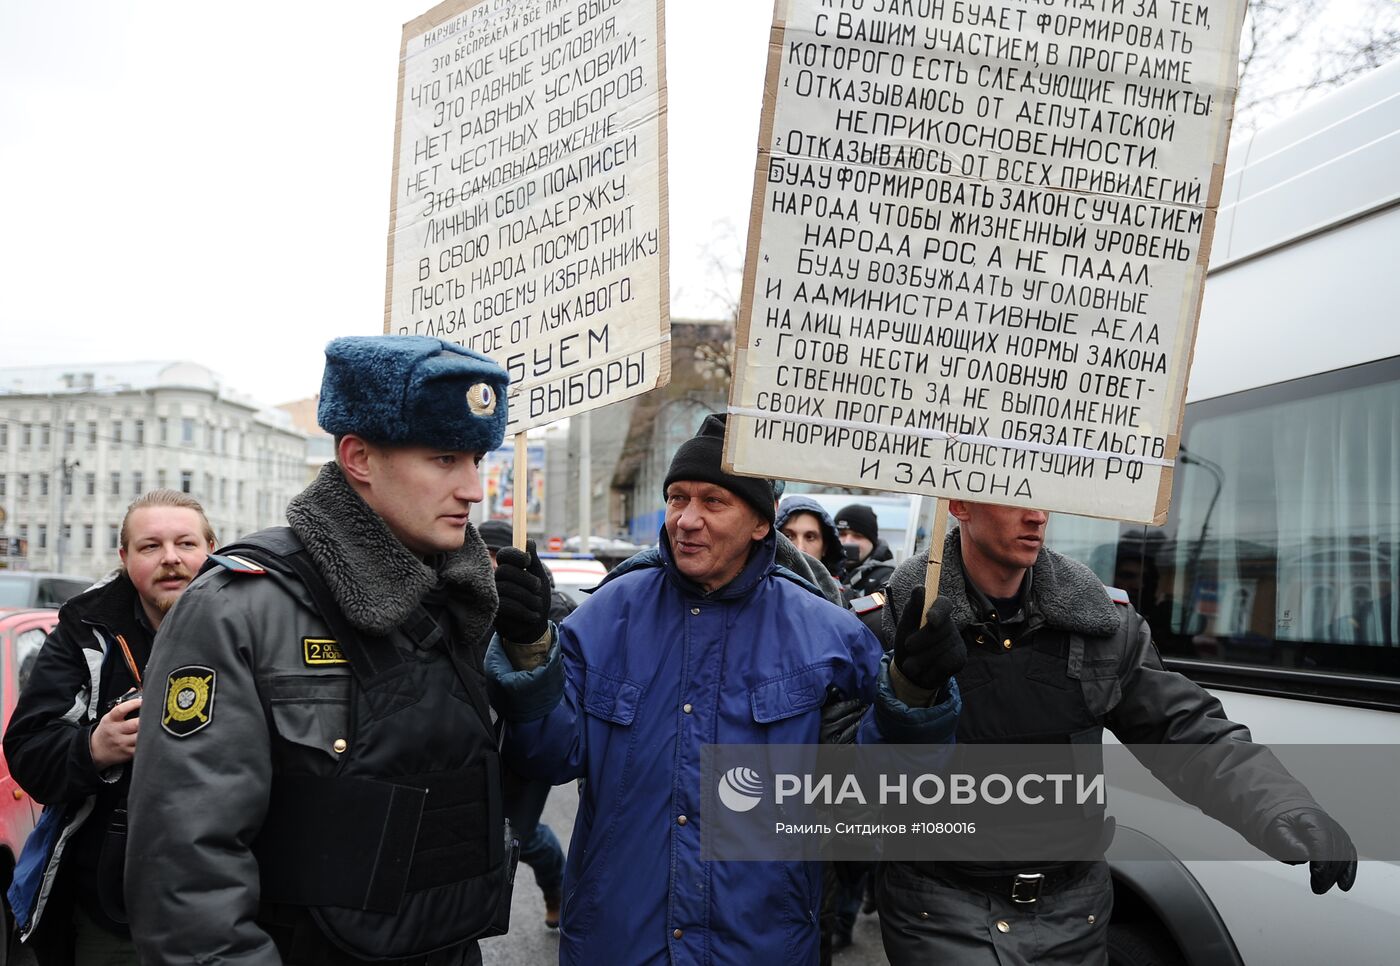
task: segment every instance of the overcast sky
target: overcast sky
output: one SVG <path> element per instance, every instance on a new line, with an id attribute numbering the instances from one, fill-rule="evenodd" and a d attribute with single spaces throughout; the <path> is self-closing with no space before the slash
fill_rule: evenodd
<path id="1" fill-rule="evenodd" d="M 388 201 L 401 24 L 430 8 L 429 0 L 251 0 L 230 4 L 139 0 L 3 0 L 0 14 L 0 365 L 183 358 L 212 367 L 231 387 L 269 403 L 310 395 L 318 389 L 324 343 L 334 336 L 382 332 Z M 669 0 L 667 9 L 672 317 L 715 317 L 725 310 L 715 291 L 737 297 L 737 279 L 713 271 L 715 259 L 738 269 L 747 225 L 771 4 L 765 0 Z M 1327 14 L 1366 6 L 1361 0 L 1335 0 Z"/>
<path id="2" fill-rule="evenodd" d="M 324 343 L 335 336 L 381 332 L 393 130 L 401 25 L 433 6 L 428 0 L 247 0 L 234 4 L 129 0 L 4 0 L 0 16 L 0 365 L 185 358 L 213 368 L 232 387 L 270 404 L 309 395 L 318 389 Z M 669 2 L 667 14 L 673 317 L 713 315 L 708 250 L 738 265 L 749 203 L 771 6 L 761 0 Z"/>

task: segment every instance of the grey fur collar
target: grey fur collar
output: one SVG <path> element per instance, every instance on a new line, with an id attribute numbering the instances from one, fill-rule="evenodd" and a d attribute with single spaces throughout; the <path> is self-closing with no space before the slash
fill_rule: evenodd
<path id="1" fill-rule="evenodd" d="M 1119 626 L 1119 616 L 1103 585 L 1095 573 L 1079 562 L 1043 547 L 1032 569 L 1030 593 L 1034 607 L 1048 625 L 1074 633 L 1097 637 L 1113 634 Z M 962 562 L 959 530 L 955 528 L 946 537 L 938 594 L 953 604 L 953 618 L 962 626 L 979 623 L 968 597 Z M 928 555 L 924 551 L 901 564 L 890 581 L 891 607 L 884 610 L 884 622 L 889 641 L 893 641 L 899 615 L 914 589 L 923 585 Z"/>
<path id="2" fill-rule="evenodd" d="M 399 626 L 422 600 L 425 594 L 441 581 L 449 587 L 449 597 L 475 605 L 453 610 L 479 613 L 486 606 L 480 628 L 463 628 L 473 641 L 494 618 L 497 596 L 488 554 L 475 526 L 468 526 L 462 550 L 439 556 L 432 567 L 406 548 L 352 488 L 334 461 L 325 465 L 316 479 L 288 504 L 286 515 L 291 528 L 306 548 L 350 624 L 366 633 L 382 636 Z"/>

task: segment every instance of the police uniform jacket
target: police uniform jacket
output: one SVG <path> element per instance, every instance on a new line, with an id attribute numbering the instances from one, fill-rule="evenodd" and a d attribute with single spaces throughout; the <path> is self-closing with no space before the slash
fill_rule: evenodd
<path id="1" fill-rule="evenodd" d="M 561 627 L 547 664 L 532 671 L 514 671 L 497 640 L 489 651 L 486 666 L 507 724 L 505 747 L 508 762 L 523 774 L 555 782 L 585 777 L 565 874 L 560 949 L 561 964 L 657 963 L 747 966 L 814 963 L 819 945 L 820 871 L 819 863 L 706 861 L 700 856 L 706 817 L 700 798 L 701 748 L 708 744 L 816 744 L 829 686 L 875 705 L 860 740 L 880 740 L 885 716 L 902 718 L 907 741 L 938 742 L 950 740 L 958 709 L 955 692 L 939 707 L 908 709 L 889 690 L 878 640 L 849 612 L 821 598 L 812 585 L 776 563 L 774 532 L 756 547 L 744 570 L 726 586 L 707 594 L 675 569 L 663 530 L 659 548 L 619 566 Z"/>
<path id="2" fill-rule="evenodd" d="M 989 601 L 967 582 L 962 566 L 960 534 L 956 528 L 946 538 L 939 594 L 953 603 L 952 615 L 969 647 L 969 662 L 957 678 L 964 704 L 957 731 L 958 742 L 1030 743 L 1047 742 L 1100 742 L 1105 728 L 1130 747 L 1171 791 L 1262 847 L 1264 831 L 1277 815 L 1299 806 L 1316 804 L 1308 790 L 1292 777 L 1267 747 L 1252 743 L 1248 728 L 1227 718 L 1219 701 L 1185 676 L 1164 668 L 1146 622 L 1127 603 L 1115 603 L 1095 574 L 1079 562 L 1043 547 L 1029 573 L 1022 608 L 1014 622 L 1002 625 Z M 914 588 L 923 586 L 926 560 L 919 553 L 898 568 L 889 585 L 889 605 L 884 610 L 885 637 L 891 647 L 900 615 Z M 1148 746 L 1169 743 L 1203 746 L 1186 767 L 1159 768 L 1146 758 Z M 1000 664 L 1019 660 L 1026 673 L 1010 678 L 997 676 Z"/>
<path id="3" fill-rule="evenodd" d="M 486 548 L 471 526 L 462 550 L 428 563 L 409 552 L 361 500 L 333 463 L 287 508 L 291 529 L 315 562 L 342 613 L 355 632 L 382 641 L 397 661 L 373 689 L 362 685 L 308 587 L 272 565 L 260 569 L 249 555 L 215 556 L 161 628 L 150 669 L 141 743 L 132 782 L 126 884 L 133 935 L 144 963 L 280 962 L 267 919 L 269 886 L 286 886 L 294 870 L 260 882 L 260 836 L 267 833 L 288 778 L 314 786 L 325 775 L 422 785 L 415 776 L 458 767 L 473 749 L 494 758 L 496 741 L 449 658 L 448 647 L 478 676 L 497 601 Z M 339 946 L 366 958 L 405 958 L 472 941 L 460 914 L 426 915 L 415 891 L 394 910 L 316 909 L 314 922 Z M 442 849 L 462 848 L 499 858 L 500 817 L 486 814 L 475 794 L 462 794 L 447 815 L 423 811 L 423 828 L 435 823 Z M 291 821 L 314 837 L 356 818 L 352 803 L 315 803 L 314 797 L 294 807 Z M 430 913 L 458 899 L 455 868 L 438 869 L 436 882 L 418 882 Z M 343 832 L 339 862 L 373 861 L 376 828 Z M 409 627 L 424 602 L 444 634 L 426 641 Z M 409 874 L 411 881 L 424 857 L 419 851 Z"/>

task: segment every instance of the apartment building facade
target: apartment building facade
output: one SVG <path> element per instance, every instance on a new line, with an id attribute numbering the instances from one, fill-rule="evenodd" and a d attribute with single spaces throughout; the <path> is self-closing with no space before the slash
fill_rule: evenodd
<path id="1" fill-rule="evenodd" d="M 157 362 L 0 368 L 0 537 L 9 538 L 0 565 L 31 570 L 55 570 L 95 577 L 115 565 L 120 523 L 128 504 L 145 491 L 162 487 L 190 493 L 204 505 L 221 544 L 263 527 L 285 523 L 285 505 L 306 483 L 307 440 L 285 412 L 267 408 L 228 389 L 211 370 L 192 362 Z"/>

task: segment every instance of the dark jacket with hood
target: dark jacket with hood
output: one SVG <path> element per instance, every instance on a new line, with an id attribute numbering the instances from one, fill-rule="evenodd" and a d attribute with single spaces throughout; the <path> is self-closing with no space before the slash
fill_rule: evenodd
<path id="1" fill-rule="evenodd" d="M 256 846 L 274 799 L 274 781 L 283 776 L 346 777 L 413 786 L 417 776 L 453 769 L 497 753 L 488 712 L 472 700 L 462 669 L 478 674 L 498 602 L 489 557 L 475 528 L 468 527 L 463 548 L 425 561 L 403 545 L 331 464 L 286 508 L 290 526 L 319 572 L 350 630 L 391 665 L 368 685 L 332 645 L 338 637 L 303 582 L 274 568 L 239 572 L 235 558 L 217 556 L 181 598 L 180 605 L 163 624 L 149 674 L 151 699 L 132 782 L 126 880 L 132 929 L 143 963 L 280 962 L 271 929 L 286 922 L 269 918 Z M 406 922 L 425 903 L 431 913 L 440 890 L 456 888 L 453 869 L 439 869 L 440 881 L 414 886 L 418 852 L 397 913 L 366 911 L 349 924 L 383 946 L 374 958 L 404 958 L 468 942 L 466 962 L 475 960 L 475 944 L 458 921 Z M 437 802 L 461 813 L 443 827 L 439 846 L 450 851 L 462 844 L 487 852 L 502 833 L 475 796 Z M 192 699 L 206 721 L 191 720 L 177 684 L 192 678 L 206 681 L 207 690 Z M 341 927 L 358 910 L 314 908 L 316 925 Z M 374 858 L 357 835 L 345 844 L 348 863 Z M 428 827 L 435 797 L 430 783 L 420 827 Z M 319 819 L 333 823 L 353 820 L 330 806 Z M 417 632 L 428 622 L 441 632 L 424 638 Z"/>
<path id="2" fill-rule="evenodd" d="M 840 581 L 844 575 L 846 568 L 846 559 L 833 518 L 815 499 L 800 495 L 792 495 L 785 498 L 779 506 L 774 526 L 780 531 L 791 516 L 798 513 L 809 513 L 818 520 L 823 539 L 824 552 L 819 559 L 821 563 L 834 578 Z"/>
<path id="3" fill-rule="evenodd" d="M 1227 718 L 1219 701 L 1185 676 L 1165 669 L 1151 639 L 1149 625 L 1127 604 L 1114 603 L 1094 572 L 1078 562 L 1043 547 L 1022 590 L 1021 609 L 1013 616 L 1000 620 L 995 606 L 967 581 L 962 565 L 960 533 L 956 528 L 946 538 L 938 595 L 953 603 L 952 615 L 968 646 L 969 662 L 957 679 L 963 699 L 957 742 L 1100 741 L 1106 728 L 1135 753 L 1171 791 L 1263 848 L 1264 832 L 1278 815 L 1301 805 L 1317 805 L 1308 790 L 1289 773 L 1267 747 L 1252 743 L 1248 728 Z M 1037 720 L 1037 734 L 999 734 L 987 723 L 997 721 L 997 710 L 978 694 L 995 673 L 995 664 L 1023 648 L 1036 650 L 1035 673 L 1026 677 L 1024 707 L 1055 706 L 1041 697 L 1036 688 L 1079 691 L 1088 720 Z M 892 647 L 900 615 L 914 589 L 924 585 L 926 553 L 918 553 L 899 567 L 889 585 L 890 604 L 884 611 L 885 640 Z M 1146 746 L 1161 744 L 1203 746 L 1186 767 L 1159 768 L 1144 757 Z"/>
<path id="4" fill-rule="evenodd" d="M 150 655 L 152 636 L 135 587 L 123 571 L 109 582 L 89 590 L 62 605 L 58 624 L 40 651 L 4 736 L 5 755 L 17 784 L 47 808 L 66 810 L 64 825 L 37 887 L 36 899 L 24 933 L 25 938 L 46 922 L 59 931 L 71 928 L 70 904 L 75 898 L 89 916 L 113 932 L 125 934 L 125 927 L 107 918 L 98 898 L 96 875 L 106 830 L 114 810 L 125 806 L 130 772 L 125 764 L 99 771 L 91 760 L 90 734 L 113 700 L 139 685 L 137 678 Z M 117 638 L 124 639 L 137 669 L 134 675 Z M 64 908 L 45 910 L 51 898 Z"/>

